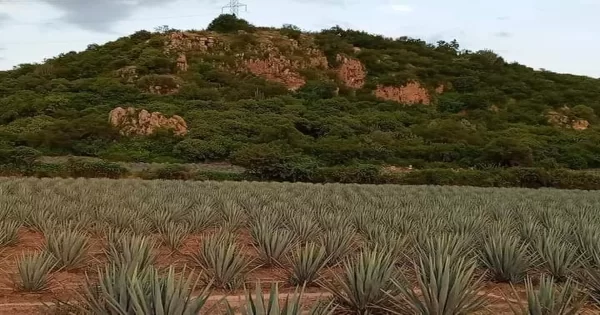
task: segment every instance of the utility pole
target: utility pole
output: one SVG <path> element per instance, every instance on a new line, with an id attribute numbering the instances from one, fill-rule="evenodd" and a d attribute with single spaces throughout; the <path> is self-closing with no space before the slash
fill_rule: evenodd
<path id="1" fill-rule="evenodd" d="M 231 14 L 236 16 L 237 17 L 239 13 L 239 9 L 240 7 L 244 7 L 246 12 L 247 12 L 247 5 L 239 2 L 239 0 L 230 0 L 228 5 L 222 7 L 222 14 L 226 8 L 227 9 L 228 9 L 230 13 Z"/>

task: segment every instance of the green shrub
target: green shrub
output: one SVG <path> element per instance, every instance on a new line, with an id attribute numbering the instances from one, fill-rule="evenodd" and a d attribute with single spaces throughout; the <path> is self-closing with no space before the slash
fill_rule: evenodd
<path id="1" fill-rule="evenodd" d="M 114 178 L 119 178 L 124 177 L 130 173 L 126 168 L 115 163 L 104 161 L 90 161 L 74 158 L 70 158 L 66 164 L 67 170 L 72 177 L 84 177 L 93 178 L 97 177 Z"/>
<path id="2" fill-rule="evenodd" d="M 153 169 L 149 170 L 141 174 L 142 178 L 149 179 L 156 179 L 179 180 L 187 180 L 192 178 L 191 170 L 187 166 L 174 164 L 172 165 L 167 165 Z"/>
<path id="3" fill-rule="evenodd" d="M 216 18 L 207 26 L 207 31 L 213 31 L 223 33 L 230 33 L 242 30 L 248 32 L 254 31 L 255 27 L 245 20 L 238 18 L 234 15 L 228 14 L 222 14 Z"/>

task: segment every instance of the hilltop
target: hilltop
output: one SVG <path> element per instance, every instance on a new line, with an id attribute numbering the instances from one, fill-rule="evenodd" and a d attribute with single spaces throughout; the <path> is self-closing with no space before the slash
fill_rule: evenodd
<path id="1" fill-rule="evenodd" d="M 593 78 L 535 70 L 517 63 L 509 63 L 493 52 L 461 50 L 456 41 L 433 44 L 407 37 L 395 39 L 337 27 L 314 33 L 303 32 L 292 25 L 276 28 L 257 27 L 233 16 L 221 15 L 204 30 L 171 30 L 141 31 L 102 45 L 91 44 L 85 51 L 65 53 L 39 64 L 25 64 L 0 73 L 0 148 L 5 154 L 3 165 L 11 164 L 15 148 L 30 155 L 97 157 L 108 161 L 191 163 L 225 161 L 238 165 L 263 178 L 290 180 L 312 180 L 317 169 L 392 172 L 414 169 L 468 169 L 525 167 L 583 169 L 600 167 L 600 81 Z"/>

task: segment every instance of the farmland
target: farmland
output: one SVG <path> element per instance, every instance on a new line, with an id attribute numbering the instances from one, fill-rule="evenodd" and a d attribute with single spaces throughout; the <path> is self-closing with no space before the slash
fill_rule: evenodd
<path id="1" fill-rule="evenodd" d="M 213 297 L 244 295 L 260 282 L 266 293 L 274 282 L 281 293 L 303 292 L 304 296 L 291 300 L 310 308 L 316 305 L 313 314 L 345 313 L 358 314 L 442 314 L 480 313 L 484 311 L 512 314 L 511 307 L 516 308 L 528 301 L 541 307 L 551 305 L 597 314 L 595 299 L 600 298 L 600 196 L 594 192 L 545 189 L 494 189 L 463 187 L 226 182 L 154 181 L 136 180 L 0 178 L 0 238 L 2 266 L 0 270 L 0 313 L 27 314 L 42 312 L 53 314 L 86 311 L 99 314 L 151 314 L 158 305 L 188 305 L 184 308 L 163 314 L 193 314 L 200 308 L 202 313 L 226 314 L 227 303 Z M 243 306 L 242 298 L 229 306 L 232 310 Z M 189 295 L 195 297 L 192 302 L 185 304 Z M 557 311 L 538 314 L 565 314 Z"/>

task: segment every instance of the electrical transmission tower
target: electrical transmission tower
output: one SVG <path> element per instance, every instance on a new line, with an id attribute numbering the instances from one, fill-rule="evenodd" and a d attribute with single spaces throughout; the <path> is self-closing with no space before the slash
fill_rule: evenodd
<path id="1" fill-rule="evenodd" d="M 247 5 L 239 2 L 239 0 L 230 0 L 228 5 L 222 7 L 222 14 L 226 8 L 227 9 L 228 9 L 230 13 L 231 14 L 237 16 L 238 16 L 239 12 L 239 8 L 244 7 L 245 11 L 247 11 Z"/>

